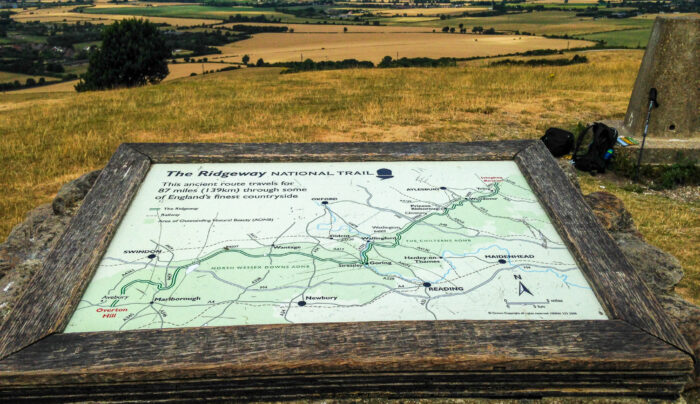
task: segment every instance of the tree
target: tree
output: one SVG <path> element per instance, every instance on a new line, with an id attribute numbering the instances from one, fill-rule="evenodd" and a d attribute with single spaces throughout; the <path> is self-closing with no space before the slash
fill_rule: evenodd
<path id="1" fill-rule="evenodd" d="M 159 82 L 166 77 L 169 72 L 167 65 L 167 58 L 171 56 L 171 50 L 167 47 L 163 37 L 157 26 L 143 19 L 126 19 L 117 22 L 105 28 L 102 33 L 102 44 L 99 48 L 90 52 L 88 69 L 76 87 L 76 91 L 85 91 L 126 87 L 142 86 L 148 83 L 154 84 Z"/>
<path id="2" fill-rule="evenodd" d="M 250 60 L 250 59 L 249 55 L 245 54 L 242 58 L 242 63 L 246 65 L 247 65 Z"/>
<path id="3" fill-rule="evenodd" d="M 449 32 L 450 27 L 449 26 L 445 26 L 442 28 L 442 32 Z"/>
<path id="4" fill-rule="evenodd" d="M 256 63 L 257 68 L 258 67 L 262 67 L 265 66 L 265 62 L 264 61 L 262 58 L 259 58 Z"/>
<path id="5" fill-rule="evenodd" d="M 348 32 L 348 28 L 346 27 L 344 27 L 343 30 L 343 32 Z"/>

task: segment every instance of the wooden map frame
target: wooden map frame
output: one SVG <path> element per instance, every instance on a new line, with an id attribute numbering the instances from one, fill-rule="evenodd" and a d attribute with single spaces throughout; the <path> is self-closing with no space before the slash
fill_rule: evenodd
<path id="1" fill-rule="evenodd" d="M 356 396 L 404 397 L 590 395 L 677 396 L 692 372 L 695 359 L 690 348 L 577 191 L 539 140 L 465 143 L 171 144 L 124 144 L 119 147 L 85 199 L 83 205 L 0 329 L 0 397 L 17 402 L 45 397 L 60 400 L 189 400 L 203 397 L 245 399 L 281 399 Z M 503 320 L 459 321 L 414 321 L 265 325 L 138 330 L 114 332 L 61 333 L 67 324 L 128 207 L 152 164 L 165 163 L 360 161 L 404 161 L 409 160 L 514 160 L 572 253 L 610 320 L 523 321 Z"/>

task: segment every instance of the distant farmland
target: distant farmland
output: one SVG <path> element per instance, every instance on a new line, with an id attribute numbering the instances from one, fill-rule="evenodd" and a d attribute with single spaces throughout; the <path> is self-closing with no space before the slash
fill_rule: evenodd
<path id="1" fill-rule="evenodd" d="M 350 27 L 348 33 L 270 33 L 256 35 L 250 39 L 219 47 L 224 54 L 211 57 L 210 60 L 223 60 L 229 62 L 239 62 L 243 55 L 248 54 L 253 62 L 262 57 L 266 62 L 296 61 L 309 58 L 316 61 L 329 60 L 333 61 L 351 58 L 379 62 L 384 56 L 399 57 L 448 57 L 463 58 L 479 56 L 492 56 L 520 52 L 537 49 L 561 49 L 590 46 L 591 42 L 572 40 L 551 39 L 531 36 L 455 34 L 437 33 L 352 33 L 354 27 Z"/>
<path id="2" fill-rule="evenodd" d="M 159 17 L 192 18 L 201 18 L 224 19 L 231 15 L 239 14 L 247 17 L 264 15 L 270 18 L 282 18 L 286 20 L 294 19 L 294 16 L 277 12 L 273 8 L 243 7 L 218 7 L 199 5 L 168 5 L 170 6 L 150 7 L 108 7 L 86 8 L 83 12 L 89 14 L 120 15 Z"/>
<path id="3" fill-rule="evenodd" d="M 477 26 L 492 27 L 500 31 L 514 31 L 527 32 L 541 35 L 545 34 L 552 35 L 580 35 L 593 33 L 631 29 L 650 28 L 653 23 L 653 19 L 639 18 L 613 19 L 596 19 L 576 16 L 574 12 L 566 11 L 541 11 L 531 13 L 509 14 L 487 17 L 464 17 L 441 20 L 437 18 L 432 18 L 416 22 L 410 25 L 426 26 L 440 28 L 446 26 L 456 27 L 460 24 L 469 27 Z M 390 18 L 382 19 L 382 23 L 402 25 L 402 23 Z"/>

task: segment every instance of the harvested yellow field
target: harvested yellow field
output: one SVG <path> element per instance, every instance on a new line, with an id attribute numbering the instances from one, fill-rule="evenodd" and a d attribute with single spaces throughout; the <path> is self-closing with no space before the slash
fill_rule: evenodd
<path id="1" fill-rule="evenodd" d="M 176 64 L 169 64 L 170 74 L 163 81 L 168 81 L 185 77 L 189 77 L 192 73 L 201 74 L 205 71 L 216 71 L 230 66 L 229 64 L 221 63 L 180 63 Z"/>
<path id="2" fill-rule="evenodd" d="M 18 81 L 23 85 L 27 79 L 32 78 L 38 82 L 40 78 L 44 78 L 48 82 L 53 81 L 57 81 L 58 79 L 54 77 L 46 76 L 28 75 L 17 73 L 6 72 L 0 71 L 0 83 L 4 83 Z"/>
<path id="3" fill-rule="evenodd" d="M 78 80 L 71 80 L 73 81 L 60 82 L 60 83 L 43 86 L 36 87 L 14 91 L 12 91 L 12 94 L 20 94 L 43 93 L 66 92 L 75 92 L 74 86 L 77 84 Z"/>
<path id="4" fill-rule="evenodd" d="M 37 20 L 42 21 L 43 18 L 51 16 L 52 17 L 62 15 L 69 12 L 76 7 L 74 6 L 62 6 L 58 7 L 46 8 L 42 9 L 30 8 L 23 10 L 19 11 L 15 14 L 10 15 L 14 20 L 19 21 L 33 21 Z"/>
<path id="5" fill-rule="evenodd" d="M 348 33 L 432 33 L 435 28 L 429 27 L 392 26 L 353 25 L 333 24 L 296 24 L 274 23 L 227 23 L 220 26 L 231 28 L 236 25 L 271 26 L 284 26 L 294 30 L 294 33 L 343 33 L 344 26 L 348 28 Z"/>
<path id="6" fill-rule="evenodd" d="M 451 15 L 457 15 L 466 12 L 475 12 L 487 10 L 489 9 L 485 7 L 435 7 L 431 8 L 421 8 L 399 9 L 367 9 L 376 15 L 385 16 L 428 16 Z"/>
<path id="7" fill-rule="evenodd" d="M 168 81 L 185 77 L 189 77 L 192 73 L 201 74 L 205 71 L 216 71 L 231 65 L 224 63 L 179 63 L 177 64 L 169 64 L 170 73 L 163 81 Z M 10 92 L 13 94 L 51 93 L 63 92 L 75 92 L 75 87 L 79 80 L 73 80 L 49 85 L 19 90 Z"/>
<path id="8" fill-rule="evenodd" d="M 90 22 L 96 24 L 110 24 L 114 21 L 129 18 L 133 18 L 135 16 L 111 14 L 92 14 L 73 12 L 69 11 L 75 8 L 75 6 L 65 6 L 35 10 L 24 10 L 16 14 L 12 15 L 13 19 L 19 22 L 35 21 L 46 22 Z M 190 26 L 204 24 L 214 24 L 220 22 L 220 20 L 195 18 L 157 17 L 145 16 L 139 16 L 135 18 L 142 18 L 150 21 L 154 23 L 163 23 L 175 26 Z M 116 6 L 108 5 L 112 7 Z"/>
<path id="9" fill-rule="evenodd" d="M 219 47 L 222 51 L 222 55 L 213 56 L 211 60 L 221 60 L 229 62 L 240 62 L 243 55 L 248 54 L 253 62 L 261 57 L 267 62 L 297 61 L 310 58 L 316 61 L 330 60 L 334 61 L 352 58 L 377 62 L 387 55 L 394 57 L 455 57 L 460 58 L 506 54 L 537 49 L 565 49 L 569 47 L 582 47 L 592 45 L 590 41 L 564 40 L 530 36 L 498 35 L 492 36 L 464 34 L 426 33 L 347 33 L 335 34 L 313 33 L 298 33 L 268 33 L 256 35 L 250 39 Z"/>
<path id="10" fill-rule="evenodd" d="M 147 16 L 120 15 L 116 14 L 90 14 L 70 13 L 73 15 L 78 14 L 93 17 L 100 20 L 104 20 L 111 24 L 112 21 L 133 18 L 141 18 L 149 21 L 153 23 L 163 23 L 175 26 L 191 26 L 205 24 L 215 24 L 220 22 L 220 20 L 197 18 L 185 18 L 169 17 Z"/>
<path id="11" fill-rule="evenodd" d="M 528 3 L 539 4 L 559 4 L 563 6 L 567 4 L 564 0 L 531 0 L 526 2 Z M 573 0 L 570 4 L 574 3 L 575 4 L 594 4 L 598 3 L 598 0 Z M 612 3 L 618 3 L 622 1 L 618 0 L 616 1 L 612 1 Z"/>

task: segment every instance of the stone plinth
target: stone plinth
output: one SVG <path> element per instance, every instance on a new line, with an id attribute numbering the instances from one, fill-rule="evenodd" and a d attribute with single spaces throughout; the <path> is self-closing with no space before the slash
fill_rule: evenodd
<path id="1" fill-rule="evenodd" d="M 676 138 L 688 139 L 700 137 L 700 18 L 688 16 L 680 17 L 670 17 L 664 16 L 656 18 L 646 51 L 637 77 L 623 125 L 622 134 L 641 139 L 649 103 L 649 92 L 652 87 L 657 88 L 659 107 L 652 111 L 648 134 L 653 137 Z"/>

